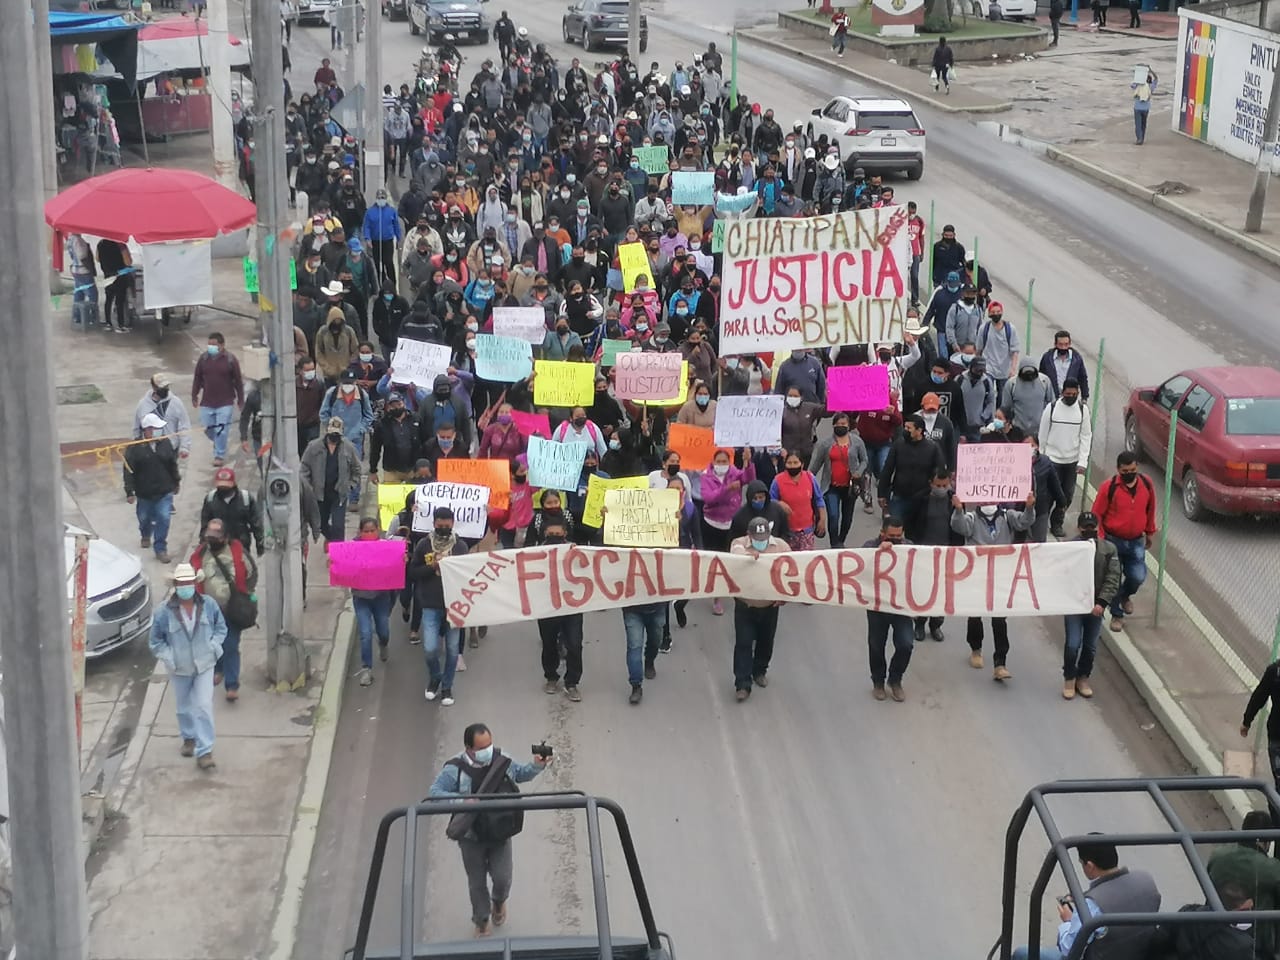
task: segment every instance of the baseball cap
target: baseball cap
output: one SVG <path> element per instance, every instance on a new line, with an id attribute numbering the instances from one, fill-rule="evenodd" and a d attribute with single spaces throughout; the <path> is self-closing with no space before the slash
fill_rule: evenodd
<path id="1" fill-rule="evenodd" d="M 150 413 L 141 418 L 140 426 L 144 429 L 164 429 L 166 425 L 166 421 L 162 418 L 154 413 Z"/>
<path id="2" fill-rule="evenodd" d="M 343 420 L 339 417 L 334 416 L 329 419 L 327 423 L 327 430 L 333 432 L 345 432 L 345 426 Z"/>
<path id="3" fill-rule="evenodd" d="M 1087 511 L 1079 514 L 1077 521 L 1078 527 L 1082 529 L 1096 528 L 1100 525 L 1097 516 L 1093 512 Z"/>
<path id="4" fill-rule="evenodd" d="M 214 481 L 215 485 L 222 483 L 230 483 L 234 484 L 236 481 L 236 476 L 234 470 L 228 467 L 218 468 L 214 475 Z"/>
<path id="5" fill-rule="evenodd" d="M 170 387 L 170 379 L 166 372 L 158 372 L 153 375 L 151 381 L 154 387 L 159 388 Z"/>
<path id="6" fill-rule="evenodd" d="M 940 409 L 940 399 L 937 393 L 929 392 L 923 395 L 921 402 L 922 409 L 927 410 L 936 410 Z"/>
<path id="7" fill-rule="evenodd" d="M 763 517 L 755 517 L 750 520 L 747 525 L 747 532 L 748 536 L 754 539 L 763 539 L 769 537 L 771 533 L 771 526 L 770 521 Z"/>

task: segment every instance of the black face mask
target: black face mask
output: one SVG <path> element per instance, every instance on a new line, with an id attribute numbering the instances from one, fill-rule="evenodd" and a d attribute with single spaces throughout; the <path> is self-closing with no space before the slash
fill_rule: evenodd
<path id="1" fill-rule="evenodd" d="M 206 537 L 205 542 L 211 549 L 218 550 L 225 546 L 227 541 L 223 538 Z"/>
<path id="2" fill-rule="evenodd" d="M 903 543 L 903 539 L 901 536 L 893 537 L 882 535 L 881 542 L 897 545 L 901 545 Z"/>
<path id="3" fill-rule="evenodd" d="M 1057 348 L 1056 351 L 1057 355 L 1061 357 L 1065 357 L 1070 354 L 1070 348 Z"/>
<path id="4" fill-rule="evenodd" d="M 517 485 L 522 485 L 526 483 L 527 479 L 527 475 L 514 474 L 512 477 L 512 481 Z"/>
<path id="5" fill-rule="evenodd" d="M 170 393 L 170 387 L 165 387 L 163 388 L 155 388 L 154 393 L 156 398 L 162 400 L 167 398 Z"/>
<path id="6" fill-rule="evenodd" d="M 1078 397 L 1076 396 L 1062 396 L 1062 402 L 1066 405 L 1074 405 L 1077 401 Z"/>
<path id="7" fill-rule="evenodd" d="M 1126 475 L 1121 474 L 1121 479 L 1124 484 L 1129 487 L 1133 487 L 1137 485 L 1138 481 L 1138 474 L 1136 473 Z"/>
<path id="8" fill-rule="evenodd" d="M 837 425 L 833 427 L 833 434 L 838 437 L 842 437 L 848 435 L 850 431 L 849 425 Z"/>
<path id="9" fill-rule="evenodd" d="M 677 464 L 667 465 L 666 471 L 669 476 L 674 477 L 678 475 L 680 471 L 680 466 Z"/>
<path id="10" fill-rule="evenodd" d="M 1037 372 L 1034 370 L 1024 370 L 1019 372 L 1019 379 L 1028 382 L 1033 381 L 1037 379 Z"/>
<path id="11" fill-rule="evenodd" d="M 548 545 L 556 545 L 565 543 L 566 539 L 564 535 L 549 535 L 544 538 L 544 543 Z"/>
<path id="12" fill-rule="evenodd" d="M 577 428 L 581 428 L 585 426 L 586 422 L 586 417 L 576 417 L 572 419 L 572 425 Z"/>
<path id="13" fill-rule="evenodd" d="M 449 399 L 451 392 L 450 388 L 434 389 L 434 395 L 437 399 L 442 400 Z"/>
<path id="14" fill-rule="evenodd" d="M 802 467 L 786 467 L 786 471 L 789 475 L 793 477 L 797 477 L 802 471 Z"/>
<path id="15" fill-rule="evenodd" d="M 399 419 L 406 413 L 405 408 L 402 407 L 386 411 L 388 416 L 393 419 Z"/>
<path id="16" fill-rule="evenodd" d="M 1097 528 L 1087 528 L 1080 531 L 1080 539 L 1087 540 L 1097 540 Z"/>

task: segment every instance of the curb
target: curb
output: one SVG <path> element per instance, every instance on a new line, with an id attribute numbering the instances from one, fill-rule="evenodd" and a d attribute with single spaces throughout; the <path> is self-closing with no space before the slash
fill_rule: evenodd
<path id="1" fill-rule="evenodd" d="M 1237 247 L 1246 251 L 1273 265 L 1280 266 L 1280 250 L 1263 243 L 1247 235 L 1192 210 L 1185 205 L 1132 180 L 1122 177 L 1088 161 L 1051 146 L 1046 151 L 1046 156 L 1057 163 L 1089 176 L 1135 198 L 1145 201 L 1182 219 Z"/>
<path id="2" fill-rule="evenodd" d="M 355 619 L 352 603 L 349 597 L 338 616 L 320 699 L 317 704 L 311 746 L 284 862 L 280 875 L 280 892 L 272 925 L 269 957 L 273 960 L 292 960 L 301 910 L 314 850 L 319 820 L 328 779 L 345 688 L 346 667 L 355 633 Z"/>
<path id="3" fill-rule="evenodd" d="M 915 101 L 921 101 L 942 112 L 953 114 L 987 114 L 1004 112 L 1012 109 L 1012 102 L 994 102 L 990 104 L 967 108 L 957 107 L 939 99 L 895 83 L 871 73 L 838 63 L 833 63 L 824 56 L 792 47 L 786 44 L 745 31 L 741 35 L 754 43 L 808 62 L 835 68 L 858 79 L 891 90 Z"/>

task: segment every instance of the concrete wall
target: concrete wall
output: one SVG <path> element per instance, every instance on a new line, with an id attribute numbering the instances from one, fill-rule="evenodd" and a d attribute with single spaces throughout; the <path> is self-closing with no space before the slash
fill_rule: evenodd
<path id="1" fill-rule="evenodd" d="M 1018 57 L 1024 54 L 1037 53 L 1047 48 L 1050 34 L 1047 29 L 1033 28 L 1034 32 L 1006 38 L 948 38 L 957 61 L 990 61 L 994 55 L 1003 58 Z M 893 59 L 902 65 L 911 66 L 930 63 L 937 37 L 921 37 L 918 41 L 880 40 L 850 31 L 847 46 L 854 51 L 884 60 Z M 781 27 L 824 37 L 828 37 L 828 27 L 808 19 L 779 11 L 778 22 Z M 1280 9 L 1280 0 L 1275 0 L 1276 5 Z"/>
<path id="2" fill-rule="evenodd" d="M 1271 31 L 1280 31 L 1280 0 L 1216 0 L 1216 2 L 1195 4 L 1194 12 L 1219 17 L 1240 23 L 1259 27 Z"/>

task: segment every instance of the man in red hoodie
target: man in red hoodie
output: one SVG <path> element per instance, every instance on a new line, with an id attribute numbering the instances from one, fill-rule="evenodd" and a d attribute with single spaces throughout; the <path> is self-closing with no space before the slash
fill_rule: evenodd
<path id="1" fill-rule="evenodd" d="M 1101 484 L 1093 505 L 1093 512 L 1099 519 L 1099 535 L 1115 544 L 1123 569 L 1123 581 L 1111 604 L 1111 629 L 1118 632 L 1122 629 L 1124 616 L 1133 611 L 1132 597 L 1145 580 L 1147 573 L 1145 558 L 1147 549 L 1152 546 L 1156 530 L 1155 512 L 1156 496 L 1153 481 L 1138 472 L 1137 456 L 1124 450 L 1117 456 L 1117 474 Z"/>

